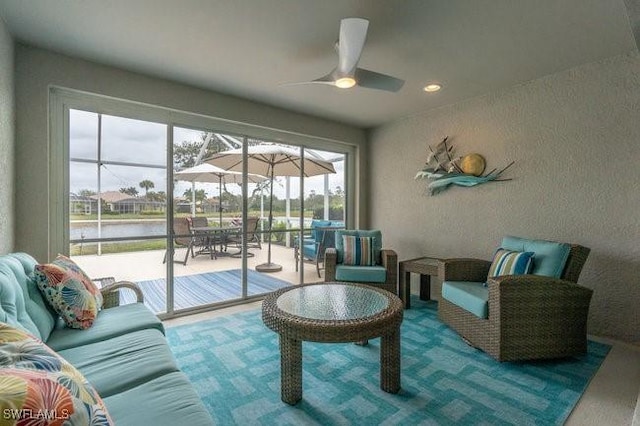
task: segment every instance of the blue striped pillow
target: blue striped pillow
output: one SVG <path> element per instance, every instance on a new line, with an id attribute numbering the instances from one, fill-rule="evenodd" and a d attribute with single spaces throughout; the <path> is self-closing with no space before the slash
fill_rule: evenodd
<path id="1" fill-rule="evenodd" d="M 524 252 L 512 251 L 501 248 L 497 250 L 490 268 L 488 276 L 491 277 L 506 275 L 522 275 L 530 273 L 532 271 L 534 252 Z"/>
<path id="2" fill-rule="evenodd" d="M 343 235 L 343 246 L 344 250 L 343 263 L 345 265 L 370 266 L 376 265 L 373 253 L 373 238 L 369 237 L 363 237 L 347 235 Z"/>

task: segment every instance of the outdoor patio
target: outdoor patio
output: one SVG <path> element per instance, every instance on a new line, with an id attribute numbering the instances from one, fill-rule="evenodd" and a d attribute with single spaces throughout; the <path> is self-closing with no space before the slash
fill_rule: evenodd
<path id="1" fill-rule="evenodd" d="M 220 256 L 212 260 L 209 255 L 201 254 L 193 258 L 189 257 L 186 265 L 174 263 L 176 309 L 185 309 L 209 303 L 221 302 L 240 298 L 239 283 L 239 271 L 242 266 L 242 259 L 229 256 Z M 156 312 L 163 312 L 165 304 L 165 282 L 167 265 L 163 263 L 164 250 L 154 250 L 113 254 L 74 256 L 73 260 L 92 278 L 113 277 L 117 280 L 125 280 L 141 283 L 147 303 Z M 282 281 L 294 285 L 300 283 L 300 274 L 295 270 L 294 249 L 272 244 L 272 261 L 282 265 L 282 271 L 274 273 L 260 273 L 255 271 L 255 266 L 267 261 L 267 248 L 264 244 L 261 250 L 256 248 L 248 250 L 255 255 L 248 258 L 248 289 L 249 295 L 261 294 L 269 289 L 262 281 Z M 319 279 L 314 263 L 304 262 L 304 283 L 322 281 L 324 274 Z M 176 249 L 175 259 L 184 260 L 185 248 Z M 132 295 L 127 294 L 123 295 L 128 302 Z M 228 252 L 233 253 L 238 250 L 230 247 Z M 221 274 L 224 270 L 235 275 Z"/>

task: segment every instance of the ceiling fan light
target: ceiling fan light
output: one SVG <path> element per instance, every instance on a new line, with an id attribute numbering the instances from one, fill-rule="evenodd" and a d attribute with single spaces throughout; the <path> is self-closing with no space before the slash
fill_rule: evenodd
<path id="1" fill-rule="evenodd" d="M 353 88 L 356 84 L 356 80 L 352 77 L 344 77 L 337 79 L 335 82 L 336 87 L 343 89 Z"/>
<path id="2" fill-rule="evenodd" d="M 426 92 L 435 92 L 439 91 L 442 87 L 441 85 L 436 83 L 432 83 L 425 86 L 423 89 Z"/>

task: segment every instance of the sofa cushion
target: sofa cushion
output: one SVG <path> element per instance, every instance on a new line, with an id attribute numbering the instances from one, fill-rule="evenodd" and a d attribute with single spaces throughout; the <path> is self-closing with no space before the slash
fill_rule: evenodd
<path id="1" fill-rule="evenodd" d="M 31 332 L 37 337 L 44 341 L 48 338 L 54 326 L 58 316 L 45 301 L 33 278 L 33 271 L 37 261 L 32 257 L 25 253 L 12 253 L 0 257 L 0 264 L 4 264 L 12 271 L 17 283 L 21 287 L 27 314 L 37 328 L 37 332 Z"/>
<path id="2" fill-rule="evenodd" d="M 60 355 L 75 366 L 93 385 L 103 398 L 118 393 L 125 391 L 167 373 L 178 371 L 174 358 L 163 334 L 158 329 L 146 329 L 94 343 L 59 351 Z M 117 379 L 114 379 L 114 374 L 117 370 Z"/>
<path id="3" fill-rule="evenodd" d="M 108 425 L 113 424 L 101 398 L 96 391 L 82 375 L 69 363 L 47 347 L 44 343 L 23 331 L 5 324 L 0 324 L 0 412 L 3 416 L 2 425 L 25 424 L 45 424 L 44 419 L 38 416 L 44 414 L 53 416 L 59 420 L 48 424 L 62 424 L 63 419 L 65 425 Z M 13 410 L 17 418 L 9 419 L 5 416 Z"/>
<path id="4" fill-rule="evenodd" d="M 369 283 L 386 283 L 386 269 L 382 266 L 358 266 L 342 265 L 336 265 L 336 281 Z"/>
<path id="5" fill-rule="evenodd" d="M 568 244 L 542 240 L 533 240 L 510 236 L 505 236 L 502 242 L 501 247 L 508 250 L 527 252 L 533 252 L 535 255 L 531 274 L 546 276 L 557 278 L 561 278 L 566 263 L 570 252 L 571 246 Z"/>
<path id="6" fill-rule="evenodd" d="M 534 252 L 521 252 L 502 249 L 498 249 L 495 254 L 489 270 L 488 277 L 494 277 L 504 275 L 522 275 L 530 273 L 533 264 Z"/>
<path id="7" fill-rule="evenodd" d="M 47 341 L 48 345 L 55 350 L 60 350 L 89 344 L 129 333 L 135 331 L 147 329 L 157 329 L 164 333 L 164 328 L 161 321 L 147 308 L 142 303 L 133 303 L 105 309 L 100 312 L 92 327 L 86 330 L 70 329 L 60 320 Z"/>
<path id="8" fill-rule="evenodd" d="M 101 292 L 97 287 L 75 262 L 63 255 L 59 255 L 51 264 L 35 265 L 34 276 L 35 280 L 46 300 L 63 319 L 70 328 L 88 329 L 92 325 L 102 305 L 103 300 Z"/>
<path id="9" fill-rule="evenodd" d="M 373 253 L 376 264 L 380 264 L 381 260 L 380 253 L 382 249 L 382 235 L 380 230 L 336 230 L 335 240 L 337 256 L 337 262 L 342 264 L 344 257 L 343 235 L 347 235 L 363 237 L 369 237 L 373 238 Z"/>
<path id="10" fill-rule="evenodd" d="M 346 235 L 342 235 L 342 243 L 344 250 L 343 265 L 366 266 L 374 266 L 375 262 L 373 254 L 373 239 L 370 237 L 362 237 Z"/>
<path id="11" fill-rule="evenodd" d="M 186 376 L 181 372 L 172 372 L 123 392 L 104 398 L 104 402 L 115 423 L 119 426 L 136 426 L 149 424 L 149 416 L 153 415 L 153 426 L 172 426 L 176 425 L 205 426 L 214 424 L 210 415 L 207 411 L 198 395 Z M 147 410 L 153 407 L 152 414 Z"/>
<path id="12" fill-rule="evenodd" d="M 27 332 L 39 338 L 41 337 L 39 329 L 28 314 L 24 295 L 22 287 L 18 283 L 15 275 L 13 271 L 5 261 L 0 264 L 0 321 Z"/>
<path id="13" fill-rule="evenodd" d="M 442 285 L 442 297 L 448 301 L 464 309 L 480 318 L 484 319 L 488 318 L 488 288 L 485 287 L 483 282 L 444 281 Z"/>

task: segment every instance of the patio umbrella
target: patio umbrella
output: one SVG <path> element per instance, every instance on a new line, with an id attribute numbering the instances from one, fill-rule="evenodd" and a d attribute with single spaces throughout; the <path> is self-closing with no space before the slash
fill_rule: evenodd
<path id="1" fill-rule="evenodd" d="M 210 183 L 219 183 L 219 203 L 220 227 L 222 227 L 222 187 L 223 183 L 242 183 L 242 172 L 228 171 L 215 166 L 211 164 L 205 163 L 174 173 L 174 178 L 182 181 Z M 248 183 L 258 183 L 267 179 L 266 177 L 253 174 L 248 174 Z M 194 197 L 194 206 L 195 204 L 195 189 L 192 187 L 192 193 Z"/>
<path id="2" fill-rule="evenodd" d="M 271 262 L 271 235 L 273 218 L 272 214 L 273 200 L 273 181 L 275 176 L 300 176 L 302 161 L 299 150 L 273 144 L 263 144 L 247 147 L 247 172 L 266 176 L 271 180 L 268 224 L 269 222 L 268 257 L 267 263 L 255 266 L 257 271 L 264 272 L 276 272 L 281 270 L 282 266 Z M 243 171 L 243 160 L 242 149 L 233 149 L 216 154 L 203 161 L 230 171 Z M 305 155 L 304 162 L 304 177 L 333 173 L 337 173 L 332 163 L 309 157 Z"/>

